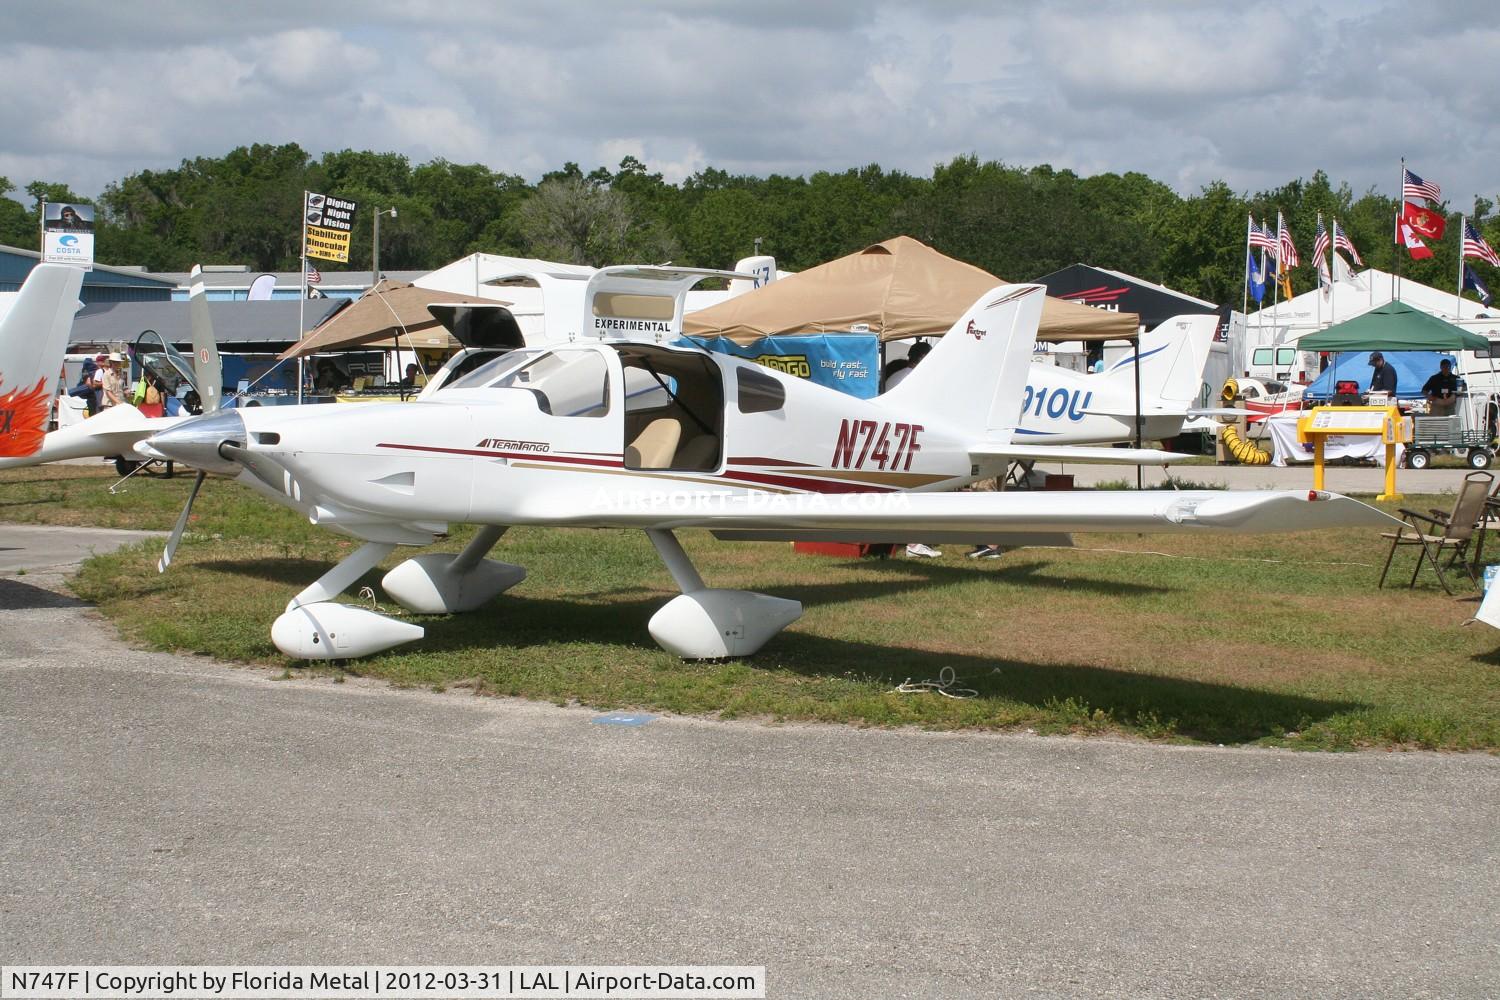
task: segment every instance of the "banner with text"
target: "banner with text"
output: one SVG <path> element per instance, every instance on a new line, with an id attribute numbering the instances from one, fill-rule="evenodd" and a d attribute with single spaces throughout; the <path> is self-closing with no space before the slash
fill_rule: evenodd
<path id="1" fill-rule="evenodd" d="M 349 263 L 349 253 L 356 203 L 323 194 L 306 192 L 304 209 L 306 252 L 308 256 L 341 263 Z"/>
<path id="2" fill-rule="evenodd" d="M 91 271 L 94 261 L 94 207 L 87 204 L 45 203 L 43 215 L 43 262 L 72 264 Z"/>
<path id="3" fill-rule="evenodd" d="M 879 394 L 879 343 L 875 334 L 803 334 L 770 336 L 744 347 L 724 337 L 684 337 L 684 341 L 713 352 L 728 354 L 861 398 L 872 398 Z"/>

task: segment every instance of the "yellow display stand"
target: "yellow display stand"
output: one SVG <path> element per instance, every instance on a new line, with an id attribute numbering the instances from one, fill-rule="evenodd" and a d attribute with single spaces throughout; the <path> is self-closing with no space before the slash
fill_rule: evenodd
<path id="1" fill-rule="evenodd" d="M 1412 442 L 1412 418 L 1402 416 L 1396 406 L 1374 407 L 1340 407 L 1324 406 L 1312 409 L 1297 421 L 1298 442 L 1303 444 L 1312 443 L 1314 448 L 1314 489 L 1324 490 L 1324 446 L 1326 437 L 1336 435 L 1379 435 L 1385 446 L 1385 488 L 1378 500 L 1400 500 L 1401 496 L 1396 490 L 1396 444 Z"/>

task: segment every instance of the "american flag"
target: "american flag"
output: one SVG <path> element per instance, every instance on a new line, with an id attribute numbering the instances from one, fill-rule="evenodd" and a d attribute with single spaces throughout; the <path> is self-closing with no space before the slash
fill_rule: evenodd
<path id="1" fill-rule="evenodd" d="M 1293 268 L 1300 265 L 1300 258 L 1295 247 L 1292 235 L 1287 227 L 1282 213 L 1278 210 L 1278 230 L 1279 258 L 1285 268 Z"/>
<path id="2" fill-rule="evenodd" d="M 1470 220 L 1465 219 L 1462 246 L 1462 256 L 1478 258 L 1494 266 L 1500 267 L 1500 256 L 1475 229 Z"/>
<path id="3" fill-rule="evenodd" d="M 1260 248 L 1268 250 L 1274 253 L 1278 250 L 1278 245 L 1274 237 L 1265 227 L 1257 225 L 1251 216 L 1249 220 L 1248 241 L 1251 248 Z"/>
<path id="4" fill-rule="evenodd" d="M 1426 182 L 1408 169 L 1403 168 L 1404 175 L 1402 196 L 1404 200 L 1416 200 L 1427 198 L 1434 202 L 1441 202 L 1441 189 L 1437 184 Z"/>
<path id="5" fill-rule="evenodd" d="M 317 284 L 321 282 L 322 275 L 315 266 L 309 263 L 306 272 L 306 280 L 308 284 Z"/>
<path id="6" fill-rule="evenodd" d="M 1328 232 L 1324 224 L 1321 213 L 1319 213 L 1317 219 L 1317 227 L 1313 251 L 1314 258 L 1320 268 L 1326 266 L 1325 257 L 1330 245 L 1330 240 Z"/>
<path id="7" fill-rule="evenodd" d="M 1363 266 L 1363 261 L 1350 240 L 1346 232 L 1340 229 L 1335 216 L 1333 223 L 1333 239 L 1332 244 L 1335 251 L 1344 250 L 1356 265 Z"/>

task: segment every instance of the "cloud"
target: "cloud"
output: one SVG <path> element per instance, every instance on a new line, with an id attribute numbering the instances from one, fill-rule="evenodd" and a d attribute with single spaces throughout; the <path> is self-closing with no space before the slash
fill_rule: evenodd
<path id="1" fill-rule="evenodd" d="M 18 185 L 34 179 L 64 182 L 89 195 L 131 173 L 256 142 L 298 142 L 312 153 L 347 147 L 485 164 L 533 179 L 569 160 L 612 169 L 628 154 L 675 182 L 709 165 L 733 172 L 802 174 L 874 164 L 921 174 L 963 152 L 1025 166 L 1043 163 L 1084 173 L 1140 170 L 1187 192 L 1218 178 L 1245 192 L 1270 188 L 1321 169 L 1361 191 L 1372 184 L 1389 192 L 1402 154 L 1451 192 L 1483 191 L 1500 143 L 1488 126 L 1488 96 L 1500 81 L 1499 34 L 1479 0 L 1434 0 L 1417 16 L 1352 0 L 1162 3 L 1086 0 L 863 3 L 852 0 L 705 5 L 688 0 L 651 0 L 641 4 L 477 5 L 449 0 L 330 2 L 313 9 L 285 0 L 237 6 L 16 0 L 0 9 L 0 80 L 10 98 L 0 108 L 0 169 Z"/>

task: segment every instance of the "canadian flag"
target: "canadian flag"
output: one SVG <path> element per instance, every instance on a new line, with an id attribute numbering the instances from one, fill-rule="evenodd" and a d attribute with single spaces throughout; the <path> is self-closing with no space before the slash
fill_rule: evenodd
<path id="1" fill-rule="evenodd" d="M 1431 258 L 1434 254 L 1426 245 L 1407 222 L 1403 221 L 1399 223 L 1398 230 L 1402 243 L 1408 250 L 1412 259 L 1417 260 Z"/>

